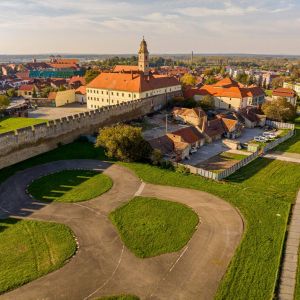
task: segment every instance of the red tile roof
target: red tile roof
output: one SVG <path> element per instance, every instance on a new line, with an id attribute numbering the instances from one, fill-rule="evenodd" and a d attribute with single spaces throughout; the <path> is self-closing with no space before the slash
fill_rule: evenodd
<path id="1" fill-rule="evenodd" d="M 214 84 L 210 85 L 205 85 L 196 91 L 194 91 L 195 94 L 204 95 L 211 95 L 217 97 L 241 98 L 240 99 L 247 97 L 251 97 L 262 96 L 264 95 L 264 91 L 260 88 L 255 86 L 251 86 L 247 87 L 229 78 L 225 78 Z"/>
<path id="2" fill-rule="evenodd" d="M 225 130 L 223 126 L 222 121 L 221 119 L 215 119 L 208 122 L 207 123 L 204 130 L 205 134 L 206 134 L 210 137 L 213 137 L 221 135 L 225 133 Z"/>
<path id="3" fill-rule="evenodd" d="M 19 88 L 20 91 L 33 91 L 35 89 L 35 85 L 21 85 Z"/>
<path id="4" fill-rule="evenodd" d="M 157 75 L 144 76 L 143 74 L 114 73 L 113 73 L 102 73 L 90 83 L 86 86 L 89 88 L 106 89 L 123 91 L 134 92 L 142 92 L 147 91 L 179 85 L 179 82 L 176 78 L 167 76 Z"/>
<path id="5" fill-rule="evenodd" d="M 180 136 L 184 142 L 191 144 L 195 143 L 200 140 L 205 138 L 197 129 L 191 126 L 189 127 L 182 128 L 176 131 L 171 133 L 170 135 Z"/>
<path id="6" fill-rule="evenodd" d="M 273 96 L 282 97 L 295 97 L 296 95 L 295 91 L 291 89 L 287 88 L 278 88 L 274 90 L 273 90 L 272 94 Z"/>
<path id="7" fill-rule="evenodd" d="M 134 71 L 132 72 L 137 72 L 139 71 L 138 66 L 122 65 L 116 65 L 113 70 L 113 72 L 129 72 Z"/>
<path id="8" fill-rule="evenodd" d="M 82 86 L 83 85 L 86 85 L 86 81 L 84 77 L 78 76 L 74 76 L 69 80 L 69 84 L 74 84 L 72 83 L 80 82 Z"/>
<path id="9" fill-rule="evenodd" d="M 203 109 L 199 107 L 195 108 L 190 108 L 192 109 L 186 108 L 180 108 L 176 107 L 173 109 L 173 113 L 174 115 L 194 117 L 205 117 L 206 115 L 206 114 Z"/>
<path id="10" fill-rule="evenodd" d="M 86 93 L 86 87 L 85 86 L 81 86 L 75 90 L 75 93 L 78 94 L 85 95 Z"/>

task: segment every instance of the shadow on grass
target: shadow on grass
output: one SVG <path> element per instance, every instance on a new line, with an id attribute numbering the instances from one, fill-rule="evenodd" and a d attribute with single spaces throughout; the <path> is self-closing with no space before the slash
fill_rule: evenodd
<path id="1" fill-rule="evenodd" d="M 19 219 L 11 218 L 8 219 L 0 219 L 0 233 L 4 231 L 10 227 L 10 225 L 13 225 L 22 220 Z"/>

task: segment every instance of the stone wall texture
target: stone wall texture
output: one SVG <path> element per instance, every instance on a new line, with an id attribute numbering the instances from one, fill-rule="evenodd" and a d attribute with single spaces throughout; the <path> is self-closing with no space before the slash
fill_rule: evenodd
<path id="1" fill-rule="evenodd" d="M 81 135 L 87 134 L 91 134 L 98 131 L 100 127 L 109 126 L 120 122 L 129 121 L 141 117 L 147 114 L 161 109 L 173 95 L 160 95 L 142 100 L 132 101 L 108 107 L 104 107 L 91 111 L 77 114 L 59 119 L 48 121 L 48 123 L 44 123 L 20 129 L 2 134 L 0 134 L 0 169 L 53 149 L 57 147 L 59 143 L 65 144 L 70 143 Z"/>

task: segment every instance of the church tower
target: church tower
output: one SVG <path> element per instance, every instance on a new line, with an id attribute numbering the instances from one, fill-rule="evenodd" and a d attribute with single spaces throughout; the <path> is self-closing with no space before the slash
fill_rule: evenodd
<path id="1" fill-rule="evenodd" d="M 149 53 L 147 48 L 147 44 L 143 36 L 143 39 L 140 44 L 140 48 L 138 54 L 139 58 L 138 59 L 138 67 L 139 71 L 143 72 L 145 76 L 149 75 Z"/>

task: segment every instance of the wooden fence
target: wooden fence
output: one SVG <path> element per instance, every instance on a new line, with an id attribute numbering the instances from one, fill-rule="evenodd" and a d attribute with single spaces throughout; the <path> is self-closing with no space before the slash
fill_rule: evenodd
<path id="1" fill-rule="evenodd" d="M 289 123 L 279 122 L 268 120 L 266 120 L 266 125 L 279 129 L 289 129 L 294 130 L 295 128 L 295 124 Z"/>
<path id="2" fill-rule="evenodd" d="M 272 125 L 269 124 L 267 125 L 275 127 L 279 129 L 293 129 L 284 136 L 269 143 L 264 147 L 260 150 L 255 152 L 249 156 L 241 160 L 236 164 L 229 168 L 223 171 L 218 173 L 195 167 L 196 166 L 187 165 L 176 163 L 175 166 L 183 166 L 189 169 L 192 174 L 196 174 L 207 178 L 219 181 L 225 178 L 234 173 L 241 168 L 245 166 L 254 160 L 259 156 L 274 148 L 294 135 L 294 124 L 275 122 L 276 124 L 272 121 Z"/>

